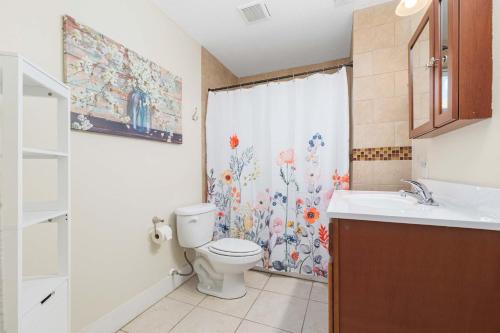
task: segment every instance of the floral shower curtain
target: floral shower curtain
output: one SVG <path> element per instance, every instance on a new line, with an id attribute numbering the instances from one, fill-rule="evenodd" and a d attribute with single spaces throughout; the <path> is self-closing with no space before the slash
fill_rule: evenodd
<path id="1" fill-rule="evenodd" d="M 209 94 L 207 119 L 206 123 L 207 135 L 208 199 L 217 206 L 217 219 L 213 238 L 234 237 L 254 241 L 264 249 L 263 267 L 270 270 L 326 277 L 328 261 L 328 221 L 326 210 L 334 189 L 349 189 L 349 122 L 348 89 L 346 70 L 342 69 L 334 74 L 319 74 L 286 82 L 266 84 L 247 89 L 213 92 Z"/>

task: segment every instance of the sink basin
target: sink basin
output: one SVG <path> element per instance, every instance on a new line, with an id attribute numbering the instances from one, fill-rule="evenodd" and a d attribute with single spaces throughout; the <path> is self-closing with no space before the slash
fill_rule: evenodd
<path id="1" fill-rule="evenodd" d="M 346 202 L 347 202 L 351 205 L 360 206 L 376 209 L 398 210 L 403 210 L 411 208 L 415 208 L 418 203 L 416 199 L 411 197 L 403 197 L 398 193 L 381 193 L 377 192 L 369 193 L 359 193 L 353 192 L 353 194 L 345 198 Z"/>
<path id="2" fill-rule="evenodd" d="M 329 217 L 356 220 L 364 220 L 385 222 L 408 223 L 442 226 L 451 226 L 495 230 L 500 230 L 500 219 L 496 218 L 497 214 L 489 214 L 491 210 L 479 210 L 480 204 L 473 206 L 468 206 L 460 203 L 455 200 L 451 200 L 446 196 L 435 196 L 439 206 L 420 205 L 414 197 L 402 197 L 399 192 L 369 191 L 336 191 L 333 195 L 327 211 Z"/>

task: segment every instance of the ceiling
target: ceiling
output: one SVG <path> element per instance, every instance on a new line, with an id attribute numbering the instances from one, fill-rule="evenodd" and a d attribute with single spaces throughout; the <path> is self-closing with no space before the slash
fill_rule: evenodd
<path id="1" fill-rule="evenodd" d="M 385 2 L 389 0 L 264 0 L 271 15 L 271 19 L 248 25 L 243 19 L 237 7 L 254 0 L 154 0 L 166 13 L 174 21 L 215 56 L 236 75 L 240 77 L 347 57 L 351 55 L 352 14 L 354 10 Z"/>

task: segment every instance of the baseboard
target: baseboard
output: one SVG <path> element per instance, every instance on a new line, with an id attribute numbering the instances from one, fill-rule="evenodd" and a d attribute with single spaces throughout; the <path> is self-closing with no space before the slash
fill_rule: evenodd
<path id="1" fill-rule="evenodd" d="M 148 308 L 170 293 L 184 282 L 191 277 L 182 277 L 177 275 L 172 277 L 168 276 L 164 278 L 154 285 L 137 295 L 127 302 L 121 305 L 91 324 L 82 329 L 79 333 L 115 333 L 121 328 Z M 180 271 L 186 271 L 189 269 L 187 265 Z"/>

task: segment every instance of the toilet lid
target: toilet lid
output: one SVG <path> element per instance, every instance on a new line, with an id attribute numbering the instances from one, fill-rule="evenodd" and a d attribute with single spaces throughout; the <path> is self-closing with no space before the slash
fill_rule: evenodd
<path id="1" fill-rule="evenodd" d="M 239 239 L 233 238 L 224 238 L 214 242 L 209 246 L 209 250 L 214 253 L 219 254 L 230 256 L 248 256 L 260 253 L 262 250 L 260 246 L 253 242 L 246 240 Z"/>

